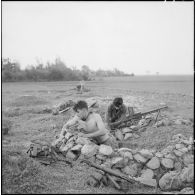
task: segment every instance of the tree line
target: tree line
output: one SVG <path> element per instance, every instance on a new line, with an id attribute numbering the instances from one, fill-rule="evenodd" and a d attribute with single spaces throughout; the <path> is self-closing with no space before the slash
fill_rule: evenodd
<path id="1" fill-rule="evenodd" d="M 49 62 L 48 61 L 45 65 L 42 63 L 38 63 L 37 65 L 33 65 L 26 67 L 23 71 L 20 67 L 20 65 L 18 62 L 14 62 L 8 58 L 6 59 L 2 59 L 2 82 L 8 82 L 29 81 L 67 81 L 92 80 L 96 77 L 122 76 L 134 76 L 134 74 L 126 74 L 123 72 L 115 68 L 114 70 L 102 70 L 100 69 L 96 71 L 91 70 L 87 65 L 83 65 L 80 70 L 75 67 L 69 68 L 60 58 L 56 58 L 53 63 Z"/>

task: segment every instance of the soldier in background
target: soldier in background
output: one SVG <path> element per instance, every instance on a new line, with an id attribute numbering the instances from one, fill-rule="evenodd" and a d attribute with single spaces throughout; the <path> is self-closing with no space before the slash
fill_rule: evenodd
<path id="1" fill-rule="evenodd" d="M 85 86 L 84 88 L 85 84 L 83 79 L 82 81 L 79 82 L 79 85 L 77 85 L 77 90 L 81 93 L 83 93 Z"/>
<path id="2" fill-rule="evenodd" d="M 127 115 L 130 115 L 134 113 L 133 109 L 131 108 L 133 107 L 129 107 L 129 108 L 123 104 L 123 100 L 122 97 L 116 97 L 113 101 L 108 107 L 106 114 L 106 119 L 107 127 L 111 129 L 115 127 L 119 124 L 121 120 L 125 119 Z"/>

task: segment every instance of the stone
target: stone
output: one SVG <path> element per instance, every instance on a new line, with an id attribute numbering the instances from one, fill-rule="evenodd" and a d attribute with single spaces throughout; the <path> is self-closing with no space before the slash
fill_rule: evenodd
<path id="1" fill-rule="evenodd" d="M 187 168 L 186 166 L 182 171 L 180 175 L 180 177 L 182 181 L 182 182 L 193 183 L 194 181 L 194 165 L 193 164 L 189 164 Z"/>
<path id="2" fill-rule="evenodd" d="M 136 161 L 139 162 L 144 163 L 148 160 L 139 154 L 136 154 L 133 156 Z"/>
<path id="3" fill-rule="evenodd" d="M 184 144 L 176 144 L 175 147 L 176 149 L 180 149 L 185 147 Z"/>
<path id="4" fill-rule="evenodd" d="M 70 149 L 73 151 L 80 151 L 83 146 L 80 144 L 78 144 L 76 145 Z"/>
<path id="5" fill-rule="evenodd" d="M 181 148 L 177 150 L 183 153 L 187 153 L 188 152 L 188 148 L 184 147 L 185 148 Z"/>
<path id="6" fill-rule="evenodd" d="M 194 143 L 194 141 L 193 137 L 190 137 L 189 139 L 189 143 L 192 144 Z"/>
<path id="7" fill-rule="evenodd" d="M 122 152 L 121 155 L 122 156 L 125 158 L 127 158 L 131 160 L 133 160 L 133 156 L 131 152 L 127 151 L 126 152 Z"/>
<path id="8" fill-rule="evenodd" d="M 148 179 L 146 178 L 151 179 L 154 177 L 154 173 L 153 170 L 149 169 L 145 169 L 147 170 L 142 170 L 142 174 L 141 177 L 143 178 L 145 178 Z"/>
<path id="9" fill-rule="evenodd" d="M 127 133 L 132 132 L 132 129 L 125 127 L 127 128 L 122 129 L 122 133 L 124 134 Z"/>
<path id="10" fill-rule="evenodd" d="M 159 185 L 161 189 L 166 191 L 167 190 L 176 190 L 181 189 L 181 188 L 183 184 L 182 185 L 182 180 L 181 180 L 177 171 L 171 171 L 166 173 L 160 178 L 159 183 Z"/>
<path id="11" fill-rule="evenodd" d="M 108 145 L 101 144 L 99 147 L 99 153 L 103 155 L 110 156 L 113 152 L 113 150 L 111 146 L 106 146 Z"/>
<path id="12" fill-rule="evenodd" d="M 81 154 L 86 155 L 84 156 L 90 157 L 96 154 L 98 149 L 98 146 L 94 144 L 85 144 L 82 148 L 81 150 Z"/>
<path id="13" fill-rule="evenodd" d="M 120 154 L 120 152 L 124 152 L 129 151 L 132 153 L 133 153 L 133 149 L 127 148 L 120 148 L 117 150 Z"/>
<path id="14" fill-rule="evenodd" d="M 182 140 L 181 142 L 187 145 L 190 145 L 194 143 L 190 140 Z"/>
<path id="15" fill-rule="evenodd" d="M 192 150 L 193 149 L 192 145 L 189 145 L 188 147 L 188 151 Z"/>
<path id="16" fill-rule="evenodd" d="M 66 159 L 67 158 L 74 160 L 77 158 L 77 155 L 76 155 L 72 152 L 69 150 L 66 155 Z"/>
<path id="17" fill-rule="evenodd" d="M 124 137 L 124 140 L 126 140 L 132 137 L 133 134 L 131 133 L 126 133 Z"/>
<path id="18" fill-rule="evenodd" d="M 104 163 L 105 166 L 111 168 L 112 166 L 112 160 L 109 158 L 107 158 Z"/>
<path id="19" fill-rule="evenodd" d="M 96 157 L 98 159 L 102 160 L 102 161 L 106 160 L 107 157 L 105 155 L 97 154 Z"/>
<path id="20" fill-rule="evenodd" d="M 75 140 L 75 136 L 73 136 L 68 139 L 70 140 L 67 140 L 66 144 L 71 143 L 69 142 L 74 142 Z"/>
<path id="21" fill-rule="evenodd" d="M 145 125 L 143 124 L 147 121 L 145 119 L 141 119 L 138 123 L 139 126 Z"/>
<path id="22" fill-rule="evenodd" d="M 182 189 L 179 194 L 194 194 L 194 189 L 193 189 L 190 187 L 185 187 L 187 188 Z"/>
<path id="23" fill-rule="evenodd" d="M 91 142 L 88 138 L 80 137 L 78 137 L 78 139 L 76 141 L 77 144 L 85 145 L 86 144 L 90 144 Z"/>
<path id="24" fill-rule="evenodd" d="M 51 145 L 54 147 L 60 148 L 60 147 L 64 142 L 64 137 L 59 137 L 59 138 L 53 141 Z"/>
<path id="25" fill-rule="evenodd" d="M 155 154 L 156 157 L 161 158 L 164 156 L 162 153 L 158 152 Z"/>
<path id="26" fill-rule="evenodd" d="M 182 169 L 182 163 L 178 161 L 179 162 L 175 162 L 174 165 L 174 170 L 178 171 L 179 173 Z"/>
<path id="27" fill-rule="evenodd" d="M 146 165 L 148 168 L 153 169 L 151 170 L 158 169 L 160 166 L 160 162 L 158 158 L 157 157 L 153 157 Z"/>
<path id="28" fill-rule="evenodd" d="M 173 160 L 165 158 L 164 157 L 161 161 L 161 163 L 164 167 L 168 169 L 172 169 L 174 167 L 174 163 Z"/>
<path id="29" fill-rule="evenodd" d="M 135 177 L 137 174 L 137 167 L 133 166 L 135 167 L 127 166 L 125 166 L 122 170 L 122 172 L 133 177 Z"/>
<path id="30" fill-rule="evenodd" d="M 178 150 L 175 150 L 173 151 L 176 156 L 181 157 L 184 153 Z"/>
<path id="31" fill-rule="evenodd" d="M 69 140 L 68 139 L 72 136 L 73 136 L 70 132 L 66 132 L 65 137 L 64 135 L 65 139 Z"/>
<path id="32" fill-rule="evenodd" d="M 176 158 L 176 156 L 175 155 L 170 153 L 171 154 L 168 154 L 164 156 L 165 158 L 175 160 Z"/>
<path id="33" fill-rule="evenodd" d="M 150 151 L 146 149 L 143 149 L 138 152 L 144 157 L 148 159 L 150 159 L 154 156 L 153 155 Z"/>
<path id="34" fill-rule="evenodd" d="M 111 165 L 115 167 L 116 168 L 124 168 L 128 163 L 128 159 L 120 157 L 115 157 L 111 159 Z"/>
<path id="35" fill-rule="evenodd" d="M 140 137 L 138 134 L 134 133 L 133 132 L 133 137 L 136 139 Z"/>
<path id="36" fill-rule="evenodd" d="M 116 130 L 115 135 L 116 138 L 121 141 L 123 140 L 123 135 L 121 131 L 122 130 Z"/>
<path id="37" fill-rule="evenodd" d="M 132 131 L 137 131 L 138 129 L 138 127 L 134 125 L 133 125 L 129 127 L 131 128 L 130 129 L 134 130 Z"/>
<path id="38" fill-rule="evenodd" d="M 152 179 L 139 177 L 136 179 L 141 182 L 139 183 L 141 183 L 148 186 L 154 187 L 158 186 L 157 185 L 156 179 Z"/>
<path id="39" fill-rule="evenodd" d="M 96 157 L 95 162 L 97 165 L 101 165 L 102 164 L 102 160 L 101 160 L 97 158 Z"/>
<path id="40" fill-rule="evenodd" d="M 74 144 L 75 143 L 71 142 L 67 144 L 62 144 L 60 148 L 58 149 L 62 152 L 66 152 L 71 148 L 72 148 Z"/>
<path id="41" fill-rule="evenodd" d="M 173 151 L 174 147 L 175 146 L 169 146 L 167 147 L 160 152 L 164 155 L 168 155 L 167 154 Z"/>

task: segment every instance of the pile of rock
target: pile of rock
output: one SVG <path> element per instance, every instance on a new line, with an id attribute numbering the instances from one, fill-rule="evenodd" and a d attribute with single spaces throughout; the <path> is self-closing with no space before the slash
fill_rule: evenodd
<path id="1" fill-rule="evenodd" d="M 113 133 L 117 140 L 121 141 L 125 140 L 124 141 L 131 139 L 131 138 L 136 139 L 140 137 L 140 133 L 146 130 L 147 126 L 152 120 L 154 123 L 155 117 L 155 115 L 153 114 L 151 114 L 140 120 L 134 125 L 129 126 L 131 127 L 126 127 L 121 129 L 117 129 L 113 131 Z M 170 125 L 170 121 L 165 119 L 158 121 L 154 124 L 154 127 L 164 126 L 166 125 Z"/>
<path id="2" fill-rule="evenodd" d="M 61 102 L 57 105 L 54 106 L 52 110 L 52 114 L 55 115 L 59 114 L 59 112 L 65 110 L 66 108 L 73 107 L 75 103 L 74 101 L 70 100 L 66 100 L 62 102 Z"/>
<path id="3" fill-rule="evenodd" d="M 113 150 L 112 147 L 105 145 L 97 145 L 88 139 L 67 133 L 64 137 L 57 140 L 53 144 L 53 146 L 58 147 L 60 152 L 65 156 L 70 159 L 75 160 L 80 156 L 89 160 L 99 165 L 104 166 L 125 175 L 130 176 L 143 184 L 153 187 L 160 187 L 161 191 L 174 190 L 180 190 L 186 187 L 193 187 L 194 175 L 194 141 L 192 137 L 188 139 L 180 134 L 173 136 L 172 140 L 169 146 L 160 151 L 144 149 L 138 150 L 133 150 L 129 148 L 122 148 Z M 96 171 L 90 178 L 87 182 L 89 184 L 95 186 L 102 183 L 108 186 L 109 182 L 106 183 L 106 177 L 104 173 L 100 171 Z M 113 176 L 114 180 L 118 182 L 118 178 Z"/>

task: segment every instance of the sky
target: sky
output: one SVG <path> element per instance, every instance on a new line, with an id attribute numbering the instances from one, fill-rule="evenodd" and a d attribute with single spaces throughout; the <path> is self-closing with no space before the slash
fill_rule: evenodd
<path id="1" fill-rule="evenodd" d="M 148 74 L 179 74 L 193 74 L 194 68 L 194 15 L 193 2 L 165 2 L 167 1 L 157 2 L 111 1 L 94 2 L 78 1 L 66 1 L 62 2 L 48 1 L 39 2 L 27 1 L 10 2 L 2 1 L 2 57 L 7 59 L 7 57 L 20 63 L 22 70 L 29 65 L 35 65 L 39 62 L 46 64 L 46 62 L 54 62 L 55 58 L 61 58 L 68 67 L 76 67 L 80 69 L 82 65 L 87 65 L 90 69 L 95 70 L 101 69 L 110 70 L 116 68 L 127 73 L 133 73 L 137 75 Z"/>

